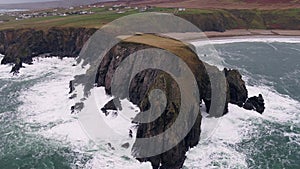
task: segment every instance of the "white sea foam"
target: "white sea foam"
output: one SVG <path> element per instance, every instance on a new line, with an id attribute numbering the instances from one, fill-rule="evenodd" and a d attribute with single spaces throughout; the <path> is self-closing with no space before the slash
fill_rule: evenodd
<path id="1" fill-rule="evenodd" d="M 234 105 L 229 104 L 229 113 L 223 117 L 221 117 L 215 130 L 209 139 L 199 141 L 201 142 L 187 153 L 187 158 L 184 165 L 187 168 L 247 168 L 246 155 L 236 150 L 234 145 L 242 140 L 250 136 L 246 134 L 256 126 L 252 124 L 253 120 L 259 123 L 265 120 L 281 123 L 286 123 L 291 125 L 291 129 L 295 125 L 300 126 L 299 110 L 300 110 L 299 102 L 292 99 L 287 96 L 280 95 L 275 91 L 269 88 L 260 86 L 247 86 L 250 96 L 254 96 L 261 92 L 264 97 L 266 106 L 265 113 L 261 115 L 253 111 L 249 111 Z M 294 142 L 300 142 L 300 135 L 295 133 L 285 133 L 285 135 L 291 137 Z M 205 120 L 201 129 L 205 129 Z M 202 133 L 208 132 L 204 130 Z"/>
<path id="2" fill-rule="evenodd" d="M 283 134 L 289 137 L 291 142 L 295 142 L 300 145 L 300 135 L 296 133 L 292 132 L 295 126 L 300 126 L 300 103 L 288 96 L 280 94 L 270 87 L 264 86 L 247 86 L 248 91 L 250 96 L 258 95 L 260 93 L 264 96 L 266 109 L 263 115 L 261 115 L 253 111 L 249 111 L 234 105 L 229 104 L 229 113 L 219 119 L 216 129 L 211 134 L 205 126 L 207 119 L 202 119 L 202 131 L 201 136 L 210 133 L 211 137 L 204 140 L 200 138 L 200 143 L 194 148 L 188 151 L 186 160 L 183 167 L 190 169 L 207 168 L 248 168 L 246 160 L 247 158 L 245 153 L 235 150 L 235 145 L 250 136 L 246 134 L 251 131 L 256 127 L 253 123 L 261 123 L 265 120 L 273 122 L 282 123 L 290 125 L 291 131 Z M 296 43 L 300 43 L 300 38 L 253 38 L 249 39 L 233 38 L 227 39 L 213 40 L 207 43 L 217 44 L 221 44 L 243 42 L 275 42 Z M 222 64 L 221 59 L 216 56 L 211 60 L 207 60 L 212 64 L 217 65 Z M 208 44 L 205 42 L 195 42 L 194 44 L 199 46 Z M 249 77 L 244 77 L 244 79 L 249 79 Z M 206 61 L 204 56 L 202 59 Z"/>
<path id="3" fill-rule="evenodd" d="M 0 9 L 0 14 L 3 13 L 15 12 L 28 11 L 28 9 Z"/>
<path id="4" fill-rule="evenodd" d="M 131 124 L 120 117 L 105 117 L 103 113 L 97 112 L 96 116 L 104 118 L 104 124 L 109 124 L 105 130 L 115 128 L 111 132 L 126 134 L 119 137 L 124 139 L 116 139 L 109 142 L 104 140 L 102 145 L 91 146 L 89 142 L 89 138 L 78 119 L 78 115 L 70 115 L 70 106 L 75 102 L 68 99 L 68 83 L 73 77 L 72 59 L 66 59 L 62 60 L 54 58 L 37 59 L 33 65 L 26 65 L 26 69 L 22 69 L 19 76 L 23 79 L 33 79 L 39 77 L 45 77 L 45 79 L 22 92 L 20 98 L 24 103 L 20 108 L 22 118 L 30 124 L 39 124 L 40 128 L 37 133 L 49 138 L 54 138 L 62 141 L 69 142 L 77 146 L 79 150 L 84 151 L 88 150 L 94 157 L 88 164 L 89 167 L 96 168 L 151 168 L 150 163 L 143 163 L 141 164 L 130 155 L 130 149 L 125 149 L 119 146 L 129 141 L 132 145 L 133 140 L 126 137 Z M 246 137 L 246 133 L 251 129 L 251 119 L 255 118 L 283 122 L 288 122 L 299 123 L 299 115 L 296 113 L 299 109 L 299 102 L 295 101 L 288 97 L 280 95 L 270 88 L 258 86 L 247 86 L 250 96 L 262 93 L 266 102 L 266 112 L 262 115 L 252 111 L 248 111 L 233 105 L 229 106 L 230 112 L 225 116 L 220 119 L 216 129 L 209 140 L 201 140 L 199 145 L 188 152 L 185 167 L 190 168 L 235 168 L 233 167 L 247 168 L 246 155 L 236 151 L 233 145 L 237 143 L 242 139 Z M 89 97 L 96 105 L 98 109 L 112 98 L 105 95 L 104 88 L 96 88 L 91 91 L 97 96 L 93 97 Z M 132 106 L 128 101 L 124 112 L 131 111 Z M 4 71 L 11 70 L 9 66 L 2 65 L 0 71 Z M 82 91 L 83 87 L 77 87 L 78 95 L 83 95 Z M 287 133 L 285 134 L 294 137 L 294 133 Z M 205 128 L 205 120 L 202 127 Z M 12 77 L 16 80 L 18 77 Z"/>
<path id="5" fill-rule="evenodd" d="M 85 135 L 80 128 L 80 126 L 74 115 L 71 115 L 70 110 L 72 103 L 68 98 L 69 82 L 73 78 L 74 70 L 72 66 L 74 59 L 67 58 L 62 60 L 57 58 L 40 58 L 35 60 L 33 65 L 25 65 L 26 69 L 21 69 L 18 78 L 22 77 L 22 80 L 36 79 L 41 78 L 38 82 L 29 88 L 23 90 L 20 94 L 19 100 L 24 103 L 19 107 L 20 115 L 27 123 L 31 124 L 40 125 L 41 127 L 38 133 L 49 138 L 56 138 L 60 137 L 67 140 L 70 139 L 76 141 L 85 139 Z"/>
<path id="6" fill-rule="evenodd" d="M 77 86 L 75 91 L 78 95 L 77 99 L 69 100 L 69 81 L 73 79 L 75 69 L 78 74 L 78 67 L 72 67 L 74 59 L 65 59 L 61 60 L 57 58 L 42 58 L 34 60 L 34 65 L 25 65 L 27 69 L 21 69 L 20 74 L 16 77 L 12 77 L 8 74 L 5 78 L 17 80 L 19 78 L 26 80 L 41 78 L 42 79 L 29 88 L 22 91 L 19 98 L 23 103 L 19 108 L 20 116 L 24 121 L 28 130 L 34 133 L 42 135 L 44 137 L 57 140 L 67 145 L 71 144 L 76 151 L 85 152 L 92 155 L 93 158 L 86 164 L 85 168 L 117 169 L 122 168 L 126 169 L 145 168 L 151 168 L 150 163 L 140 163 L 131 156 L 130 151 L 134 141 L 135 135 L 135 131 L 130 122 L 127 118 L 131 118 L 128 115 L 115 117 L 110 116 L 106 117 L 102 112 L 94 111 L 96 114 L 71 114 L 70 107 L 79 100 L 83 94 L 83 86 Z M 95 124 L 110 124 L 103 128 L 98 128 L 102 136 L 105 132 L 108 134 L 117 133 L 118 138 L 114 139 L 99 140 L 101 144 L 94 144 L 90 139 L 90 135 L 91 131 L 87 132 L 89 128 L 82 124 L 82 118 L 88 117 L 87 120 L 103 118 Z M 94 106 L 103 106 L 112 97 L 106 96 L 103 88 L 94 88 L 91 93 L 97 96 L 90 96 L 85 103 L 89 103 L 89 99 Z M 129 112 L 136 111 L 136 107 L 124 99 L 122 102 L 123 115 Z M 11 68 L 6 66 L 1 66 L 0 71 L 4 73 Z M 126 149 L 122 147 L 123 143 L 130 143 L 130 147 Z M 129 128 L 133 131 L 133 138 L 129 138 Z M 87 104 L 86 107 L 93 107 Z M 95 127 L 100 127 L 96 125 Z"/>
<path id="7" fill-rule="evenodd" d="M 150 163 L 143 163 L 141 164 L 130 155 L 130 148 L 126 149 L 121 147 L 122 144 L 129 142 L 131 146 L 134 140 L 127 137 L 128 131 L 132 127 L 126 118 L 130 118 L 132 114 L 131 115 L 112 117 L 113 116 L 105 117 L 103 113 L 97 111 L 92 113 L 75 115 L 70 114 L 70 106 L 76 101 L 68 99 L 69 95 L 68 82 L 73 79 L 74 68 L 71 66 L 74 61 L 73 59 L 43 58 L 44 59 L 35 60 L 33 65 L 25 65 L 27 69 L 21 69 L 20 73 L 17 78 L 8 73 L 12 66 L 4 65 L 0 65 L 0 78 L 6 78 L 14 80 L 22 80 L 35 79 L 39 77 L 44 77 L 40 81 L 33 86 L 21 92 L 20 100 L 24 103 L 19 109 L 22 117 L 30 126 L 38 124 L 41 128 L 31 131 L 42 135 L 48 138 L 54 138 L 62 141 L 69 142 L 81 151 L 87 151 L 92 154 L 93 158 L 86 167 L 106 169 L 113 168 L 135 169 L 138 168 L 151 168 Z M 234 105 L 230 105 L 228 114 L 220 118 L 216 129 L 209 139 L 205 140 L 201 140 L 199 145 L 189 151 L 184 166 L 187 168 L 247 168 L 246 155 L 236 150 L 234 145 L 247 137 L 247 132 L 253 128 L 252 119 L 274 121 L 282 123 L 287 123 L 291 124 L 291 130 L 295 125 L 299 125 L 299 102 L 292 99 L 287 96 L 281 95 L 274 90 L 264 86 L 247 86 L 250 96 L 256 95 L 262 93 L 266 103 L 266 108 L 265 113 L 261 115 L 253 111 L 248 111 Z M 89 132 L 85 131 L 87 128 L 78 120 L 79 116 L 88 118 L 88 122 L 95 117 L 101 118 L 103 123 L 98 124 L 105 124 L 107 128 L 102 128 L 101 134 L 113 132 L 119 135 L 121 139 L 115 139 L 112 141 L 103 140 L 101 145 L 95 145 L 89 142 L 90 138 Z M 112 98 L 105 95 L 103 88 L 97 88 L 92 90 L 93 97 L 89 97 L 85 103 L 93 103 L 97 110 Z M 136 108 L 125 100 L 121 102 L 125 105 L 124 113 L 136 111 Z M 299 142 L 299 135 L 292 133 L 285 133 L 286 136 L 298 138 L 297 142 Z M 84 90 L 80 86 L 75 90 L 78 90 L 78 96 L 83 95 L 80 91 Z M 232 43 L 241 41 L 223 41 L 217 43 Z M 205 128 L 205 120 L 202 127 Z M 99 129 L 98 126 L 90 126 Z"/>
<path id="8" fill-rule="evenodd" d="M 263 42 L 270 43 L 274 42 L 293 43 L 300 43 L 300 37 L 278 37 L 260 36 L 252 36 L 250 37 L 245 36 L 241 37 L 231 37 L 210 39 L 207 41 L 208 40 L 196 41 L 192 42 L 193 45 L 198 46 L 206 45 L 211 44 L 226 44 L 232 43 L 251 42 Z"/>

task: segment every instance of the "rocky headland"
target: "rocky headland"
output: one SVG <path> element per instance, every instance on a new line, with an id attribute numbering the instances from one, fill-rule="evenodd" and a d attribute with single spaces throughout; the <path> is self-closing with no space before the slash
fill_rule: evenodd
<path id="1" fill-rule="evenodd" d="M 185 61 L 195 76 L 199 91 L 200 96 L 199 100 L 205 103 L 207 110 L 210 114 L 219 114 L 213 111 L 221 111 L 221 115 L 228 113 L 228 104 L 231 103 L 248 109 L 250 102 L 255 105 L 261 105 L 262 102 L 257 103 L 255 99 L 249 98 L 247 89 L 240 73 L 236 70 L 231 70 L 225 69 L 221 71 L 214 66 L 205 63 L 199 60 L 196 54 L 186 45 L 179 41 L 165 37 L 149 34 L 145 34 L 132 37 L 124 40 L 113 47 L 104 57 L 99 67 L 95 81 L 98 86 L 105 87 L 106 93 L 110 95 L 112 94 L 111 88 L 112 78 L 118 67 L 124 59 L 134 53 L 145 49 L 154 48 L 163 49 L 175 54 Z M 154 89 L 160 89 L 166 93 L 167 101 L 166 108 L 161 116 L 154 121 L 149 123 L 144 123 L 138 124 L 137 134 L 137 138 L 147 138 L 162 133 L 172 125 L 178 116 L 180 109 L 180 91 L 176 82 L 170 75 L 160 70 L 150 70 L 139 72 L 133 79 L 129 88 L 129 100 L 140 108 L 142 112 L 147 111 L 150 107 L 156 105 L 150 105 L 148 98 L 150 91 Z M 154 169 L 178 169 L 182 167 L 186 157 L 185 155 L 188 150 L 198 144 L 200 138 L 201 128 L 200 130 L 202 116 L 198 111 L 198 116 L 190 131 L 181 142 L 171 149 L 161 154 L 152 157 L 142 158 L 137 158 L 140 162 L 150 161 Z M 211 79 L 218 82 L 217 88 L 221 88 L 226 91 L 224 101 L 224 107 L 220 106 L 222 110 L 215 108 L 210 111 L 210 106 L 212 102 L 212 94 Z M 116 98 L 106 104 L 101 110 L 108 116 L 108 110 L 112 110 L 116 111 L 121 108 L 119 104 L 115 106 L 114 103 L 119 103 L 119 99 L 125 98 Z M 134 152 L 146 151 L 144 150 L 150 147 L 141 147 L 136 143 L 133 147 Z M 131 65 L 140 65 L 139 60 L 132 60 Z M 219 77 L 222 73 L 226 79 L 224 83 Z M 131 75 L 130 70 L 127 75 L 123 80 L 129 79 Z M 177 65 L 171 65 L 178 69 L 182 69 Z M 164 140 L 160 140 L 157 144 L 163 144 Z M 260 108 L 256 109 L 251 107 L 251 110 L 263 110 Z M 183 128 L 189 124 L 182 124 Z M 263 101 L 261 94 L 260 97 Z"/>
<path id="2" fill-rule="evenodd" d="M 240 73 L 236 70 L 231 70 L 225 69 L 222 71 L 213 66 L 200 61 L 194 51 L 181 42 L 173 39 L 151 34 L 145 34 L 124 40 L 115 46 L 105 55 L 104 59 L 99 66 L 97 75 L 95 81 L 98 87 L 104 86 L 107 94 L 111 96 L 111 82 L 114 72 L 122 60 L 131 54 L 142 49 L 155 48 L 166 50 L 177 55 L 186 62 L 196 79 L 200 95 L 199 101 L 204 102 L 208 111 L 214 116 L 214 111 L 222 111 L 222 115 L 228 113 L 228 104 L 231 103 L 250 110 L 255 110 L 262 114 L 264 109 L 263 96 L 248 98 L 248 93 L 245 84 Z M 51 28 L 47 30 L 24 29 L 12 30 L 14 29 L 0 31 L 0 53 L 5 55 L 0 64 L 5 64 L 14 63 L 13 72 L 17 71 L 22 67 L 22 63 L 31 63 L 33 57 L 37 57 L 42 54 L 47 54 L 48 56 L 71 57 L 77 57 L 81 50 L 84 44 L 96 30 L 91 28 Z M 150 106 L 148 98 L 149 92 L 153 89 L 159 89 L 166 91 L 167 103 L 166 108 L 161 116 L 153 122 L 144 124 L 145 123 L 138 124 L 137 134 L 137 138 L 151 137 L 163 132 L 172 125 L 178 115 L 180 108 L 180 96 L 178 86 L 172 77 L 162 71 L 154 70 L 149 70 L 138 73 L 131 83 L 129 100 L 136 105 L 143 111 L 148 110 Z M 201 112 L 196 112 L 198 115 L 192 128 L 182 141 L 174 147 L 166 152 L 152 157 L 142 158 L 137 158 L 140 162 L 150 161 L 154 169 L 177 169 L 181 168 L 186 157 L 185 155 L 188 150 L 198 144 L 200 138 L 201 128 Z M 212 97 L 211 80 L 216 79 L 223 73 L 227 81 L 221 81 L 216 88 L 225 89 L 225 98 L 219 101 L 223 101 L 225 105 L 211 110 Z M 116 110 L 119 105 L 114 105 L 114 102 L 109 102 L 101 111 Z M 145 151 L 145 148 L 136 143 L 133 148 L 136 153 Z M 74 91 L 71 84 L 71 88 L 70 92 Z M 190 124 L 181 124 L 184 127 Z M 165 43 L 156 43 L 158 42 L 167 42 Z M 77 108 L 74 105 L 73 109 Z M 193 108 L 188 111 L 193 111 Z M 161 143 L 165 140 L 160 140 Z"/>

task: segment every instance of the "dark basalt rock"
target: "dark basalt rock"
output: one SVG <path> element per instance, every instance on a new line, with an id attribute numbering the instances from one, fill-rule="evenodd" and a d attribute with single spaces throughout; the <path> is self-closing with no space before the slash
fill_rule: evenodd
<path id="1" fill-rule="evenodd" d="M 248 97 L 248 92 L 246 88 L 245 82 L 242 79 L 242 77 L 240 73 L 236 70 L 229 70 L 225 68 L 224 71 L 229 87 L 230 98 L 229 102 L 233 104 L 235 104 L 241 107 L 243 106 Z"/>
<path id="2" fill-rule="evenodd" d="M 258 97 L 256 96 L 249 98 L 243 106 L 243 108 L 247 109 L 248 110 L 252 110 L 256 111 L 261 114 L 263 113 L 265 109 L 263 96 L 260 93 Z"/>
<path id="3" fill-rule="evenodd" d="M 73 82 L 74 81 L 69 81 L 69 94 L 71 94 L 75 89 Z"/>
<path id="4" fill-rule="evenodd" d="M 12 68 L 10 73 L 13 73 L 13 75 L 17 75 L 19 73 L 19 69 L 21 68 L 25 68 L 24 67 L 21 60 L 19 59 L 17 59 L 14 66 Z"/>
<path id="5" fill-rule="evenodd" d="M 120 146 L 123 148 L 128 149 L 130 146 L 130 144 L 128 143 L 126 143 Z"/>
<path id="6" fill-rule="evenodd" d="M 77 103 L 73 106 L 71 106 L 71 114 L 79 112 L 84 108 L 84 103 L 80 102 L 78 103 Z"/>
<path id="7" fill-rule="evenodd" d="M 118 110 L 122 110 L 121 104 L 119 99 L 116 98 L 109 101 L 109 102 L 105 104 L 103 108 L 101 108 L 101 110 L 107 117 L 109 114 L 108 110 L 112 110 L 116 111 Z"/>

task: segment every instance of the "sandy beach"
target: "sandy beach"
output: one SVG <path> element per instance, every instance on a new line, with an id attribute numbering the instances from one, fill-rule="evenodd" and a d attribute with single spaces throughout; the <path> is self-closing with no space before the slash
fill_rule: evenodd
<path id="1" fill-rule="evenodd" d="M 179 33 L 172 33 L 162 34 L 166 36 L 172 37 L 179 40 L 191 42 L 209 38 L 210 39 L 220 39 L 234 37 L 255 37 L 253 36 L 260 37 L 300 37 L 300 30 L 265 30 L 247 29 L 249 30 L 243 29 L 235 29 L 231 30 L 228 30 L 224 32 L 207 31 L 202 33 L 197 32 Z"/>
<path id="2" fill-rule="evenodd" d="M 216 32 L 210 31 L 204 32 L 206 36 L 210 38 L 215 37 L 225 37 L 242 36 L 256 36 L 260 35 L 265 36 L 300 36 L 300 30 L 266 30 L 248 29 L 250 30 L 242 29 L 236 29 L 232 30 L 228 30 L 224 32 Z"/>

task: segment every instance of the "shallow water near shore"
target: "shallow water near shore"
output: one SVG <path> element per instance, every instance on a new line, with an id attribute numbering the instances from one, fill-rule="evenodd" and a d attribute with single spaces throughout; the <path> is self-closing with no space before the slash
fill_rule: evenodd
<path id="1" fill-rule="evenodd" d="M 189 151 L 184 165 L 186 169 L 217 168 L 268 168 L 272 169 L 281 168 L 292 169 L 300 167 L 300 83 L 300 42 L 287 43 L 274 40 L 268 41 L 237 42 L 222 40 L 224 42 L 214 44 L 218 54 L 211 59 L 209 51 L 202 50 L 201 46 L 197 48 L 202 59 L 212 64 L 216 64 L 222 67 L 236 68 L 241 71 L 246 82 L 250 97 L 262 93 L 266 103 L 266 110 L 263 116 L 252 111 L 247 111 L 236 106 L 230 105 L 228 114 L 221 118 L 218 127 L 210 139 L 200 141 L 199 145 Z M 74 60 L 70 58 L 61 60 L 57 58 L 45 58 L 34 61 L 34 65 L 27 65 L 17 77 L 9 74 L 11 67 L 7 65 L 0 65 L 0 124 L 1 128 L 0 149 L 0 168 L 6 169 L 17 168 L 93 168 L 110 169 L 129 168 L 133 169 L 140 168 L 151 168 L 149 163 L 140 163 L 117 147 L 111 147 L 104 141 L 102 146 L 97 146 L 92 143 L 79 124 L 77 114 L 70 114 L 70 107 L 73 103 L 68 98 L 68 83 L 72 78 L 75 70 L 72 66 Z"/>

